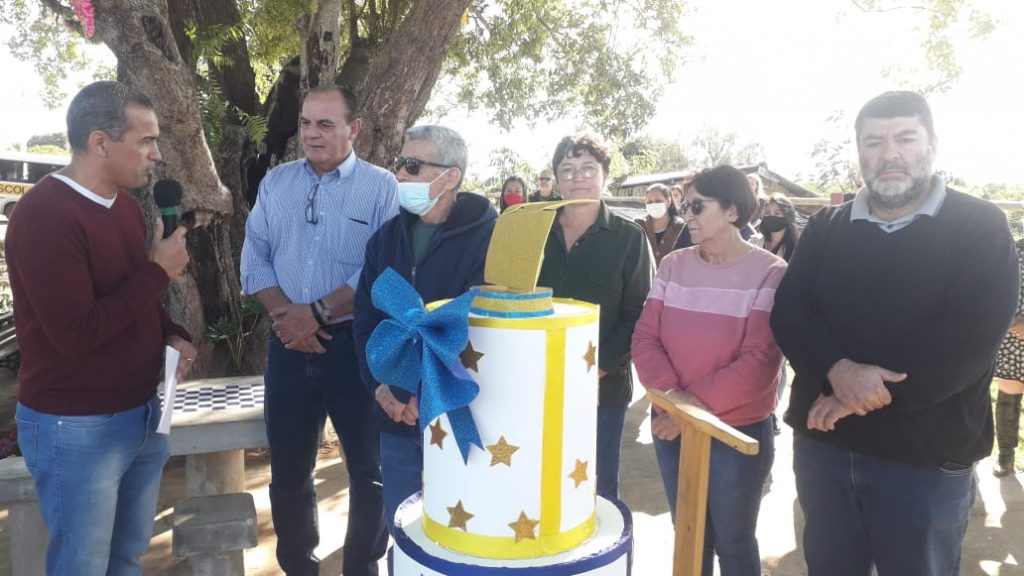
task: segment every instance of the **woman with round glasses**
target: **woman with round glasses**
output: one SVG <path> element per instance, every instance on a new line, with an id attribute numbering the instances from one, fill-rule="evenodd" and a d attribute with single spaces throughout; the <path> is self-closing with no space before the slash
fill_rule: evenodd
<path id="1" fill-rule="evenodd" d="M 670 197 L 670 190 L 665 184 L 655 184 L 646 189 L 646 217 L 635 220 L 644 230 L 653 252 L 656 268 L 660 263 L 663 257 L 672 251 L 676 241 L 685 226 L 684 222 L 678 215 L 677 210 Z"/>
<path id="2" fill-rule="evenodd" d="M 499 201 L 500 212 L 504 212 L 508 207 L 527 202 L 525 181 L 519 176 L 513 175 L 505 180 L 502 186 Z"/>
<path id="3" fill-rule="evenodd" d="M 683 215 L 696 245 L 670 253 L 663 259 L 633 336 L 631 355 L 643 386 L 665 391 L 678 401 L 702 408 L 761 443 L 758 455 L 746 456 L 712 439 L 706 528 L 705 532 L 703 574 L 711 576 L 716 554 L 722 576 L 760 574 L 760 557 L 755 533 L 762 489 L 775 457 L 771 416 L 776 405 L 776 388 L 782 356 L 771 332 L 769 320 L 774 294 L 787 265 L 782 259 L 743 240 L 739 230 L 746 225 L 757 204 L 743 173 L 728 165 L 700 171 L 684 196 Z M 652 413 L 651 427 L 657 459 L 673 518 L 676 504 L 681 429 L 670 415 L 656 410 Z"/>

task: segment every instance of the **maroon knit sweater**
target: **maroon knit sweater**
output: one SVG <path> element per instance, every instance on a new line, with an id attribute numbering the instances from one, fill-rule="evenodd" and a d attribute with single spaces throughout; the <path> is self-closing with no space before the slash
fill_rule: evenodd
<path id="1" fill-rule="evenodd" d="M 189 338 L 184 329 L 171 321 L 158 300 L 170 279 L 161 267 L 149 259 L 142 212 L 131 194 L 120 193 L 110 209 L 91 201 L 56 178 L 45 177 L 20 200 L 6 233 L 6 255 L 14 302 L 14 317 L 21 354 L 19 401 L 33 410 L 51 414 L 88 415 L 118 412 L 142 405 L 155 395 L 162 367 L 165 336 L 173 335 Z"/>

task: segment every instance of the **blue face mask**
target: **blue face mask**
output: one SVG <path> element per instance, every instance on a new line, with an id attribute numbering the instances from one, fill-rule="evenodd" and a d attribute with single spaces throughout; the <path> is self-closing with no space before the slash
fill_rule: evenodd
<path id="1" fill-rule="evenodd" d="M 399 203 L 401 207 L 412 213 L 420 216 L 424 215 L 434 207 L 440 198 L 440 193 L 436 198 L 430 199 L 430 187 L 435 181 L 448 172 L 448 168 L 436 178 L 429 182 L 399 182 L 397 186 Z"/>

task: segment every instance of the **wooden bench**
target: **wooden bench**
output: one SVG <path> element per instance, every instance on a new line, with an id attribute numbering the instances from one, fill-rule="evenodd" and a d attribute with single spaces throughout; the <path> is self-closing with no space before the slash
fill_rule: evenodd
<path id="1" fill-rule="evenodd" d="M 20 348 L 17 340 L 13 318 L 13 313 L 9 312 L 0 315 L 0 366 L 8 369 L 16 373 L 20 365 Z"/>

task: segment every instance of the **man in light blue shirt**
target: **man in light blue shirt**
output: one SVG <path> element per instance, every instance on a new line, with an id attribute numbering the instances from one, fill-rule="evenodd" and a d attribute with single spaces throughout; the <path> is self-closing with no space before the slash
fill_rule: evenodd
<path id="1" fill-rule="evenodd" d="M 383 556 L 387 542 L 382 503 L 378 437 L 371 411 L 373 401 L 361 382 L 352 336 L 352 306 L 368 239 L 382 224 L 398 213 L 395 176 L 356 157 L 352 147 L 361 127 L 355 95 L 346 87 L 320 86 L 309 91 L 300 114 L 300 139 L 306 158 L 277 166 L 261 181 L 258 197 L 247 222 L 241 269 L 244 293 L 257 297 L 273 318 L 265 376 L 265 418 L 271 454 L 271 510 L 278 539 L 277 558 L 282 570 L 289 575 L 318 574 L 318 561 L 313 552 L 319 541 L 313 473 L 319 440 L 327 415 L 340 438 L 350 479 L 350 507 L 343 561 L 344 575 L 377 575 L 377 560 Z"/>

